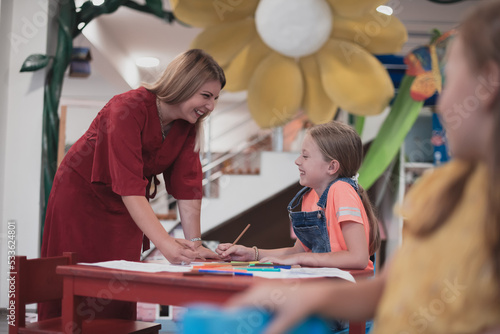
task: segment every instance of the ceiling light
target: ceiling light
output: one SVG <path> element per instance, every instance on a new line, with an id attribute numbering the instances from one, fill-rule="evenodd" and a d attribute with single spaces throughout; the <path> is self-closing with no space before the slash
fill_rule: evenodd
<path id="1" fill-rule="evenodd" d="M 136 65 L 142 67 L 154 67 L 158 66 L 160 62 L 158 58 L 152 57 L 142 57 L 136 59 Z"/>
<path id="2" fill-rule="evenodd" d="M 104 2 L 104 0 L 92 0 L 92 2 L 95 6 L 99 6 L 103 4 Z"/>
<path id="3" fill-rule="evenodd" d="M 381 5 L 376 8 L 376 10 L 379 12 L 388 15 L 392 15 L 393 13 L 393 9 L 390 7 L 385 5 Z"/>

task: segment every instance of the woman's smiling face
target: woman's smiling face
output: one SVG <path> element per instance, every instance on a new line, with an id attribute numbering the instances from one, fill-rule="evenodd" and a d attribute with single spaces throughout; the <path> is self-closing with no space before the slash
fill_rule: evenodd
<path id="1" fill-rule="evenodd" d="M 208 81 L 200 87 L 200 88 L 192 97 L 185 101 L 170 107 L 174 110 L 174 119 L 183 119 L 193 124 L 197 122 L 200 117 L 207 115 L 214 110 L 221 90 L 221 85 L 219 81 Z"/>

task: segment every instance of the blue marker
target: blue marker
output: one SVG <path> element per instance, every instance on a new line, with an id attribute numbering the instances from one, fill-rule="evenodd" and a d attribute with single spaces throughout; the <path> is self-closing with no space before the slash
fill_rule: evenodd
<path id="1" fill-rule="evenodd" d="M 249 273 L 239 272 L 223 271 L 215 270 L 211 270 L 199 269 L 198 272 L 200 273 L 207 274 L 211 274 L 225 276 L 253 276 L 253 274 Z"/>
<path id="2" fill-rule="evenodd" d="M 291 265 L 275 265 L 272 267 L 276 268 L 287 269 L 291 269 Z"/>

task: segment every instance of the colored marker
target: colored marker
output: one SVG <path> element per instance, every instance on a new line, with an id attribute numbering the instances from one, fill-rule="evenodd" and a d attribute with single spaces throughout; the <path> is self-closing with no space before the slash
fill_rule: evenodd
<path id="1" fill-rule="evenodd" d="M 240 272 L 217 270 L 211 270 L 197 269 L 199 270 L 194 270 L 190 272 L 185 273 L 185 274 L 198 275 L 205 275 L 235 276 L 253 276 L 253 274 L 251 273 L 244 272 Z"/>
<path id="2" fill-rule="evenodd" d="M 274 265 L 273 267 L 275 268 L 286 269 L 291 269 L 291 265 Z"/>
<path id="3" fill-rule="evenodd" d="M 245 270 L 250 271 L 255 271 L 276 272 L 280 272 L 281 270 L 280 268 L 262 267 L 258 267 L 254 268 L 248 268 Z"/>

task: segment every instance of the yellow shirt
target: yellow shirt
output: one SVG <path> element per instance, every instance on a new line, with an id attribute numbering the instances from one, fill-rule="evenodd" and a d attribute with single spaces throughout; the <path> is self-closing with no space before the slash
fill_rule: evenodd
<path id="1" fill-rule="evenodd" d="M 500 300 L 494 298 L 500 288 L 500 283 L 494 279 L 493 268 L 485 242 L 485 223 L 487 216 L 487 195 L 488 173 L 485 166 L 477 166 L 470 176 L 458 205 L 443 225 L 427 236 L 417 237 L 411 228 L 426 223 L 420 218 L 425 215 L 425 203 L 439 203 L 439 199 L 445 186 L 461 175 L 468 164 L 455 160 L 425 176 L 411 189 L 402 212 L 406 219 L 402 246 L 395 256 L 388 277 L 384 293 L 377 310 L 374 333 L 381 334 L 446 333 L 476 333 L 486 328 L 500 325 Z"/>

